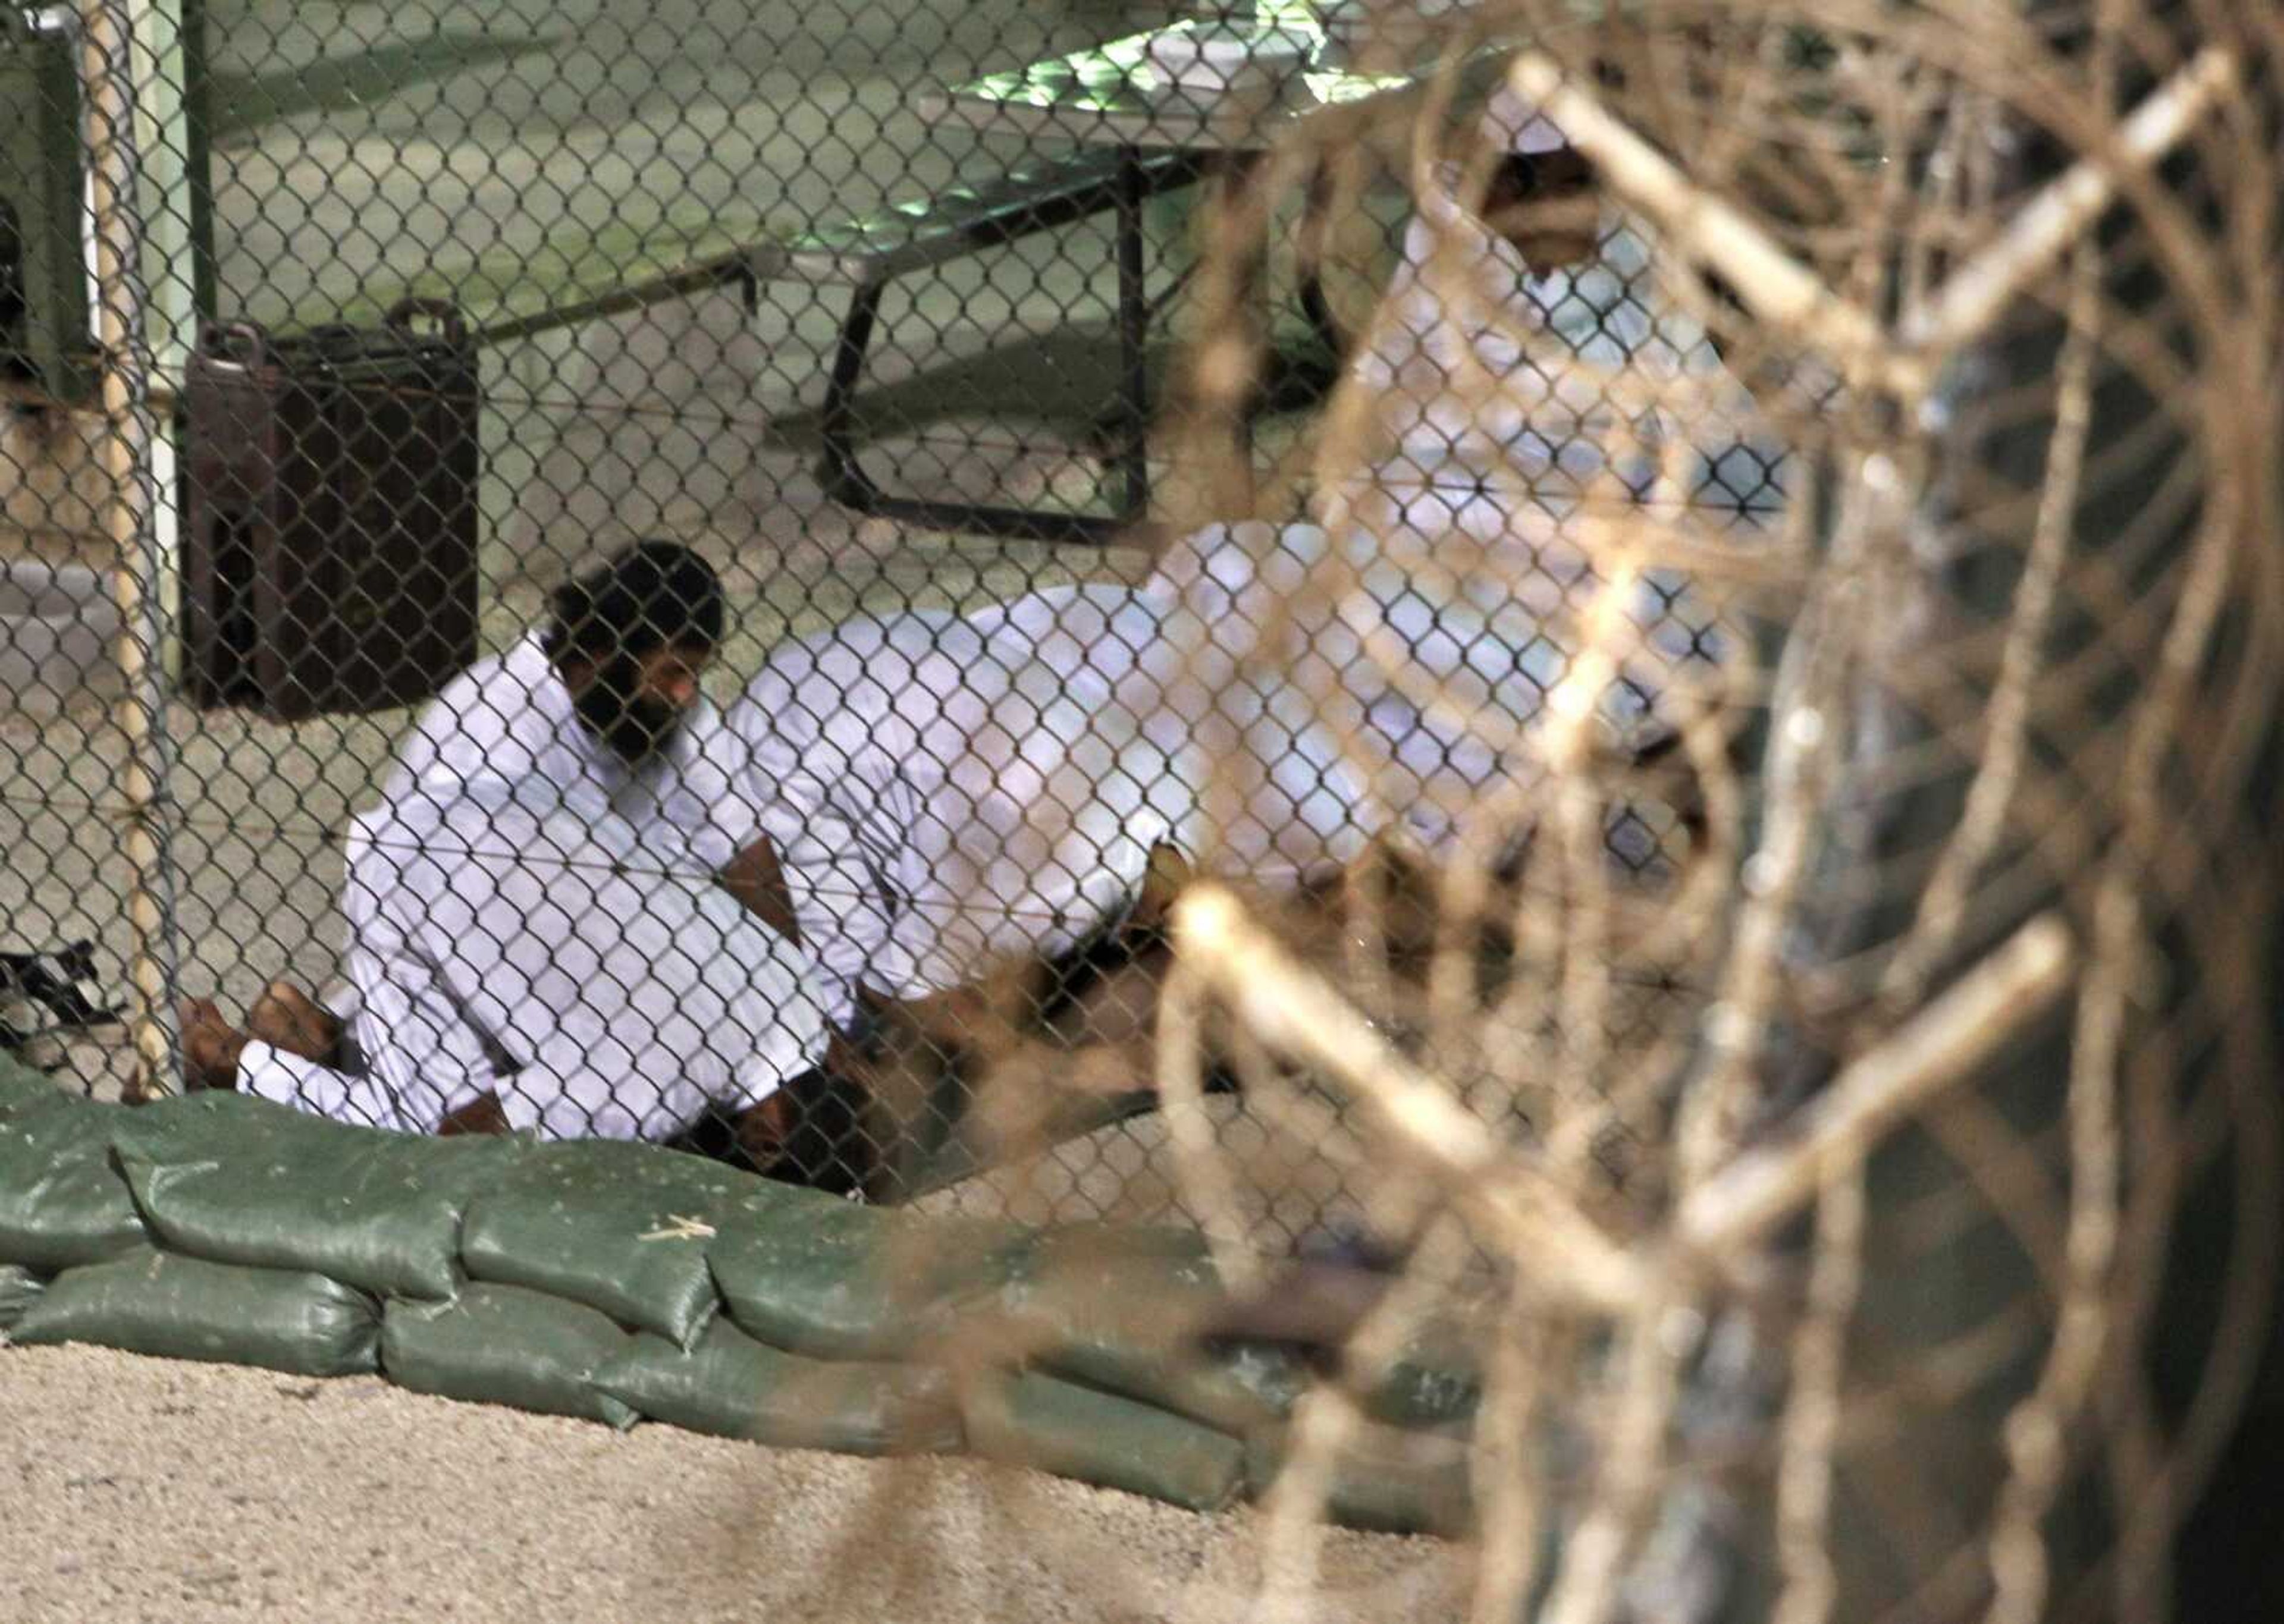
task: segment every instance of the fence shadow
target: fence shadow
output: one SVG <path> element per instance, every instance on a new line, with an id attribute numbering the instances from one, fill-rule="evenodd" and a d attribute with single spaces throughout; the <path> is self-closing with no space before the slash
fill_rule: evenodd
<path id="1" fill-rule="evenodd" d="M 486 63 L 513 58 L 557 43 L 555 36 L 505 35 L 488 30 L 483 34 L 439 33 L 420 40 L 388 43 L 361 52 L 325 58 L 305 66 L 248 76 L 216 68 L 209 79 L 209 132 L 217 140 L 302 113 L 366 107 L 424 82 L 453 76 Z"/>

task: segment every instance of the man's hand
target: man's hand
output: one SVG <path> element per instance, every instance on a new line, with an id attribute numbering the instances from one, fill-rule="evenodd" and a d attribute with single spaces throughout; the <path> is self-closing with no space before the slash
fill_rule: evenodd
<path id="1" fill-rule="evenodd" d="M 180 1006 L 183 1062 L 186 1091 L 234 1090 L 243 1050 L 249 1040 L 246 1035 L 230 1026 L 213 1000 L 187 999 Z"/>
<path id="2" fill-rule="evenodd" d="M 787 884 L 772 842 L 764 835 L 735 856 L 723 870 L 716 879 L 743 907 L 798 947 L 802 940 Z"/>

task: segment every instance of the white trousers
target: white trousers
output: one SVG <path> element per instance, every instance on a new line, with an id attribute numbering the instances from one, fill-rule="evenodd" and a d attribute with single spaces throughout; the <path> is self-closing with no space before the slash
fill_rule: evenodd
<path id="1" fill-rule="evenodd" d="M 372 815 L 353 826 L 346 911 L 352 927 L 348 973 L 357 992 L 353 1030 L 367 1062 L 361 1077 L 335 1072 L 257 1043 L 247 1045 L 240 1078 L 247 1090 L 343 1120 L 430 1132 L 452 1111 L 487 1092 L 498 1095 L 511 1126 L 546 1137 L 667 1138 L 695 1122 L 710 1103 L 734 1110 L 757 1102 L 821 1058 L 826 1031 L 813 962 L 707 878 L 658 871 L 629 831 L 496 794 L 467 796 L 442 809 Z"/>

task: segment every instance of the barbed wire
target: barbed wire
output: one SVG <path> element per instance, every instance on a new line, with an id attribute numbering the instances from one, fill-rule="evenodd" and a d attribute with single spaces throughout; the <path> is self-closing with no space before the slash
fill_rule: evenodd
<path id="1" fill-rule="evenodd" d="M 2249 218 L 2269 222 L 2275 167 L 2252 119 L 2219 134 L 2216 107 L 2278 65 L 2224 25 L 2155 51 L 2114 5 L 2027 8 L 2066 21 L 2061 46 L 2017 32 L 2012 9 L 1944 10 L 1981 56 L 1916 19 L 1806 4 L 1750 19 L 1724 6 L 1657 6 L 1584 25 L 1524 3 L 1500 16 L 1548 54 L 1510 80 L 1701 269 L 1719 269 L 1771 348 L 1835 343 L 1860 396 L 1894 390 L 1936 410 L 1836 420 L 1815 458 L 1826 483 L 1805 591 L 1783 608 L 1763 708 L 1769 738 L 1751 800 L 1725 810 L 1735 866 L 1680 937 L 1715 966 L 1643 1063 L 1633 1199 L 1608 1204 L 1591 1160 L 1534 1158 L 1530 1146 L 1591 1142 L 1607 1096 L 1600 966 L 1613 959 L 1591 842 L 1556 842 L 1554 879 L 1516 904 L 1537 969 L 1490 1004 L 1443 1001 L 1444 1044 L 1495 1063 L 1533 1124 L 1527 1143 L 1498 1147 L 1428 1097 L 1438 1085 L 1334 1017 L 1326 988 L 1261 985 L 1264 948 L 1221 911 L 1177 919 L 1177 941 L 1211 966 L 1170 989 L 1183 1029 L 1224 1018 L 1381 1107 L 1403 1159 L 1471 1193 L 1569 1171 L 1568 1211 L 1606 1214 L 1650 1265 L 1692 1209 L 1745 1166 L 1777 1167 L 1874 1051 L 1912 1067 L 1932 1058 L 1912 1024 L 2000 961 L 1968 972 L 2008 923 L 2063 898 L 2085 953 L 2067 1079 L 2047 1071 L 2063 1120 L 2038 1132 L 1970 1092 L 1920 1120 L 1955 1157 L 2022 1169 L 1953 1191 L 1954 1223 L 2022 1219 L 2054 1267 L 2008 1307 L 2053 1334 L 2030 1381 L 2004 1386 L 2004 1359 L 1979 1359 L 1959 1392 L 2005 1395 L 2003 1428 L 1948 1441 L 1924 1410 L 1915 1441 L 1972 1476 L 1943 1483 L 1959 1534 L 1893 1546 L 1898 1589 L 1881 1592 L 1875 1550 L 1830 1515 L 1835 1494 L 1912 1492 L 1932 1462 L 1846 1443 L 1874 1316 L 1912 1347 L 1896 1259 L 1944 1254 L 1934 1236 L 1901 1246 L 1873 1141 L 1844 1162 L 1787 1175 L 1813 1217 L 1813 1244 L 1706 1265 L 1768 1271 L 1776 1293 L 1744 1318 L 1782 1405 L 1762 1404 L 1774 1479 L 1723 1516 L 1774 1548 L 1787 1620 L 1871 1616 L 1948 1585 L 1946 1609 L 2025 1620 L 2100 1569 L 2102 1551 L 2061 1540 L 2044 1511 L 2096 1461 L 2121 1528 L 2168 1445 L 2069 1432 L 2121 1349 L 2117 1225 L 2136 1230 L 2147 1269 L 2170 1203 L 2165 1175 L 2126 1175 L 2114 1098 L 2128 1072 L 2166 1077 L 2259 1011 L 2241 990 L 2177 1008 L 2152 968 L 2156 919 L 2201 940 L 2171 977 L 2197 976 L 2270 912 L 2259 899 L 2202 907 L 2215 866 L 2178 839 L 2182 819 L 2243 839 L 2241 753 L 2192 802 L 2154 763 L 2190 748 L 2171 726 L 2201 676 L 2199 600 L 2278 536 L 2249 537 L 2196 511 L 2230 489 L 2218 390 L 2131 338 L 2192 311 L 2196 346 L 2259 352 L 2262 312 L 2222 293 L 2146 169 L 2068 160 L 2163 128 L 2234 187 Z M 1488 1216 L 1470 1228 L 1537 1296 L 1486 1323 L 1486 1409 L 1506 1431 L 1476 1445 L 1498 1475 L 1498 1537 L 1478 1579 L 1481 1615 L 1599 1620 L 1621 1604 L 1642 1616 L 1703 1617 L 1658 1583 L 1648 1534 L 1703 1482 L 1682 1417 L 1722 1391 L 1694 1362 L 1721 1299 L 1679 1270 L 1610 1290 L 1598 1314 L 1564 1316 L 1546 1297 L 1559 1247 L 1545 1230 L 1509 1237 Z M 1892 160 L 1838 196 L 1839 234 L 1811 266 L 1787 262 L 1738 207 L 1765 197 L 1719 160 L 1731 102 L 1703 87 L 1785 27 L 1823 29 L 1859 58 L 1855 86 L 1890 153 L 1915 151 L 1931 116 L 1990 98 L 1951 127 L 1992 144 L 1982 181 L 1955 194 L 1939 168 Z M 1969 284 L 1963 267 L 2006 284 L 1952 341 L 2010 360 L 2041 319 L 2068 318 L 2061 367 L 1947 387 L 1896 352 L 1873 309 L 1901 283 L 1930 311 Z M 2091 529 L 2085 498 L 2168 436 L 2188 480 L 2125 502 L 2113 536 Z M 2241 752 L 2274 716 L 2255 673 L 2274 671 L 2273 647 L 2255 646 L 2231 689 L 2199 695 Z M 1185 1183 L 1201 1211 L 1234 1214 L 1242 1171 L 1195 1132 L 1177 1138 Z M 1548 1482 L 1514 1463 L 1521 1428 L 1582 1436 L 1599 1469 L 1577 1485 Z M 1603 581 L 1666 554 L 1663 531 L 1623 521 L 1577 527 Z M 2113 197 L 2129 218 L 2046 293 L 2006 257 L 2085 243 Z M 1826 977 L 1851 1035 L 1822 1058 L 1781 989 Z M 2264 1283 L 2240 1269 L 2227 1276 L 2239 1337 L 2214 1367 L 2234 1383 Z M 1295 1483 L 1274 1540 L 1322 1516 L 1332 1445 Z M 2088 370 L 2150 391 L 2139 421 L 2089 412 Z M 1316 452 L 1320 491 L 1363 459 L 1360 414 Z M 2164 1605 L 2147 1570 L 2165 1535 L 2134 1533 L 2137 1574 L 2118 1591 L 2144 1616 Z M 2017 433 L 2045 455 L 1995 465 L 1974 436 L 2027 407 Z M 2103 127 L 2097 82 L 2130 58 L 2145 99 Z M 1307 1143 L 1310 1113 L 1249 1072 L 1253 1104 Z M 1289 1543 L 1263 1599 L 1296 1617 L 1307 1562 Z M 2002 557 L 2022 566 L 1977 601 L 1945 569 Z M 2227 387 L 2260 424 L 2274 421 L 2273 377 L 2232 371 Z M 1853 1056 L 1812 1105 L 1774 1080 Z M 1621 654 L 1628 641 L 1583 605 L 1570 635 Z M 1596 1331 L 1553 1372 L 1545 1339 L 1582 1317 Z M 2210 252 L 2257 283 L 2267 237 Z M 2234 1220 L 2260 1231 L 2273 1206 L 2272 1167 Z M 1334 565 L 1294 589 L 1306 601 L 1337 596 L 1349 578 Z M 2139 900 L 2087 886 L 2088 870 L 2136 876 Z M 1543 746 L 1558 818 L 1566 770 L 1559 738 Z M 2163 670 L 2171 699 L 2123 684 L 2134 671 Z M 1983 1300 L 2006 1302 L 2006 1270 L 1985 1258 Z M 2241 1155 L 2264 1154 L 2257 1120 L 2239 1116 Z M 1229 1216 L 1212 1232 L 1241 1252 L 1247 1224 Z M 2150 293 L 2151 277 L 2180 277 L 2177 308 Z M 1529 1532 L 1553 1517 L 1568 1530 L 1555 1550 Z M 2146 1131 L 2168 1108 L 2136 1083 Z M 2053 167 L 2027 174 L 2023 153 L 2045 140 Z M 1822 949 L 1819 915 L 1856 933 Z M 1342 988 L 1363 1008 L 1375 1001 L 1362 975 Z"/>
<path id="2" fill-rule="evenodd" d="M 1328 1599 L 1323 1534 L 1378 1380 L 1430 1343 L 1464 1354 L 1480 1399 L 1464 1428 L 1475 1618 L 1710 1620 L 1755 1591 L 1779 1620 L 2059 1616 L 2105 1586 L 2118 1617 L 2161 1619 L 2166 1548 L 2254 1358 L 2279 1198 L 2250 942 L 2273 922 L 2273 866 L 2230 878 L 2258 844 L 2246 783 L 2274 737 L 2279 651 L 2274 108 L 2284 36 L 2223 6 L 2066 0 L 1870 9 L 1842 0 L 1668 0 L 1587 13 L 1548 0 L 1488 0 L 1428 31 L 1429 96 L 1335 137 L 1304 130 L 1193 206 L 1197 255 L 1150 453 L 1183 469 L 1150 517 L 1177 538 L 1232 516 L 1305 517 L 1334 542 L 1311 553 L 1281 529 L 1257 559 L 1262 611 L 1207 628 L 1199 680 L 1281 681 L 1388 808 L 1388 755 L 1347 703 L 1364 672 L 1499 769 L 1433 801 L 1451 838 L 1375 847 L 1326 912 L 1199 886 L 1177 904 L 1155 1019 L 1126 1042 L 1158 1077 L 1162 1144 L 1145 1164 L 1204 1231 L 1232 1293 L 1308 1299 L 1286 1201 L 1374 1243 L 1373 1307 L 1326 1332 L 1333 1370 L 1298 1405 L 1263 1533 L 1263 1615 L 1312 1619 Z M 1263 473 L 1240 447 L 1279 318 L 1259 308 L 1261 248 L 1329 191 L 1335 223 L 1390 178 L 1428 241 L 1376 295 L 1327 399 Z M 1648 330 L 1514 299 L 1490 192 L 1513 156 L 1457 82 L 1487 39 L 1505 41 L 1491 105 L 1546 117 L 1641 240 L 1649 270 L 1621 291 Z M 2157 1399 L 2143 1372 L 2175 1208 L 2220 1156 L 2236 1199 L 2203 1388 Z M 815 414 L 731 404 L 519 386 L 512 356 L 496 391 L 325 378 L 369 406 L 473 402 L 489 412 L 650 428 L 651 448 L 606 447 L 632 469 L 673 429 L 763 436 Z M 1489 614 L 1468 594 L 1504 595 L 1563 656 L 1529 713 L 1428 665 L 1422 644 Z M 340 818 L 209 800 L 220 776 L 178 762 L 146 816 L 225 845 L 340 845 Z M 1366 636 L 1354 671 L 1310 656 L 1379 568 L 1434 604 L 1428 637 Z M 985 988 L 966 1080 L 1052 1105 L 1068 1078 L 1017 1050 Z M 1663 777 L 1612 769 L 1601 699 L 1624 677 L 1679 742 Z M 474 839 L 450 854 L 684 884 L 713 876 L 639 851 L 612 862 Z M 1391 475 L 1387 449 L 1439 410 L 1491 478 Z M 1420 294 L 1439 310 L 1420 347 L 1456 337 L 1423 389 L 1362 369 Z M 232 762 L 350 747 L 316 730 L 192 714 Z M 1645 584 L 1704 606 L 1693 678 L 1625 605 Z M 1772 447 L 1761 488 L 1708 500 L 1686 453 L 1732 440 Z M 961 398 L 915 431 L 1004 460 L 1063 448 L 960 422 Z M 998 1097 L 1005 1167 L 1087 1159 Z M 7 785 L 0 805 L 46 816 L 126 819 L 138 802 Z M 210 971 L 294 949 L 317 920 L 277 917 L 257 940 L 193 943 Z M 98 740 L 68 716 L 14 759 L 20 779 Z M 1615 872 L 1613 808 L 1639 808 L 1661 861 Z M 990 334 L 963 308 L 928 352 L 989 361 Z M 1258 763 L 1232 749 L 1201 796 L 1241 808 Z M 1548 467 L 1484 425 L 1563 427 Z M 647 364 L 635 350 L 568 342 L 553 364 Z M 964 914 L 1057 924 L 1057 910 L 960 901 Z M 552 482 L 565 498 L 608 486 L 583 460 Z M 647 312 L 620 325 L 637 340 L 682 324 Z"/>

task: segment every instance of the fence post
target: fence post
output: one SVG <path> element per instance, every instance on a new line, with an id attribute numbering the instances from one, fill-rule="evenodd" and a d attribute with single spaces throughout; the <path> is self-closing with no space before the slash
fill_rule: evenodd
<path id="1" fill-rule="evenodd" d="M 129 54 L 119 58 L 134 121 L 137 260 L 143 274 L 142 315 L 147 356 L 146 379 L 153 406 L 149 425 L 151 524 L 156 548 L 151 587 L 165 625 L 178 625 L 180 509 L 174 416 L 199 321 L 215 312 L 215 273 L 207 148 L 204 0 L 125 0 L 121 7 Z M 180 640 L 169 637 L 152 649 L 169 678 L 180 677 Z"/>
<path id="2" fill-rule="evenodd" d="M 104 426 L 101 463 L 107 482 L 104 525 L 116 551 L 113 576 L 120 613 L 118 658 L 123 682 L 114 719 L 127 746 L 118 813 L 131 876 L 129 910 L 135 940 L 129 973 L 137 997 L 133 1024 L 140 1069 L 129 1085 L 130 1097 L 165 1090 L 176 1074 L 171 996 L 176 984 L 173 902 L 167 816 L 168 758 L 162 651 L 167 620 L 160 584 L 166 565 L 157 528 L 160 490 L 153 465 L 160 433 L 152 402 L 153 357 L 145 254 L 154 246 L 145 232 L 134 47 L 137 0 L 89 0 L 82 12 L 96 324 Z"/>

